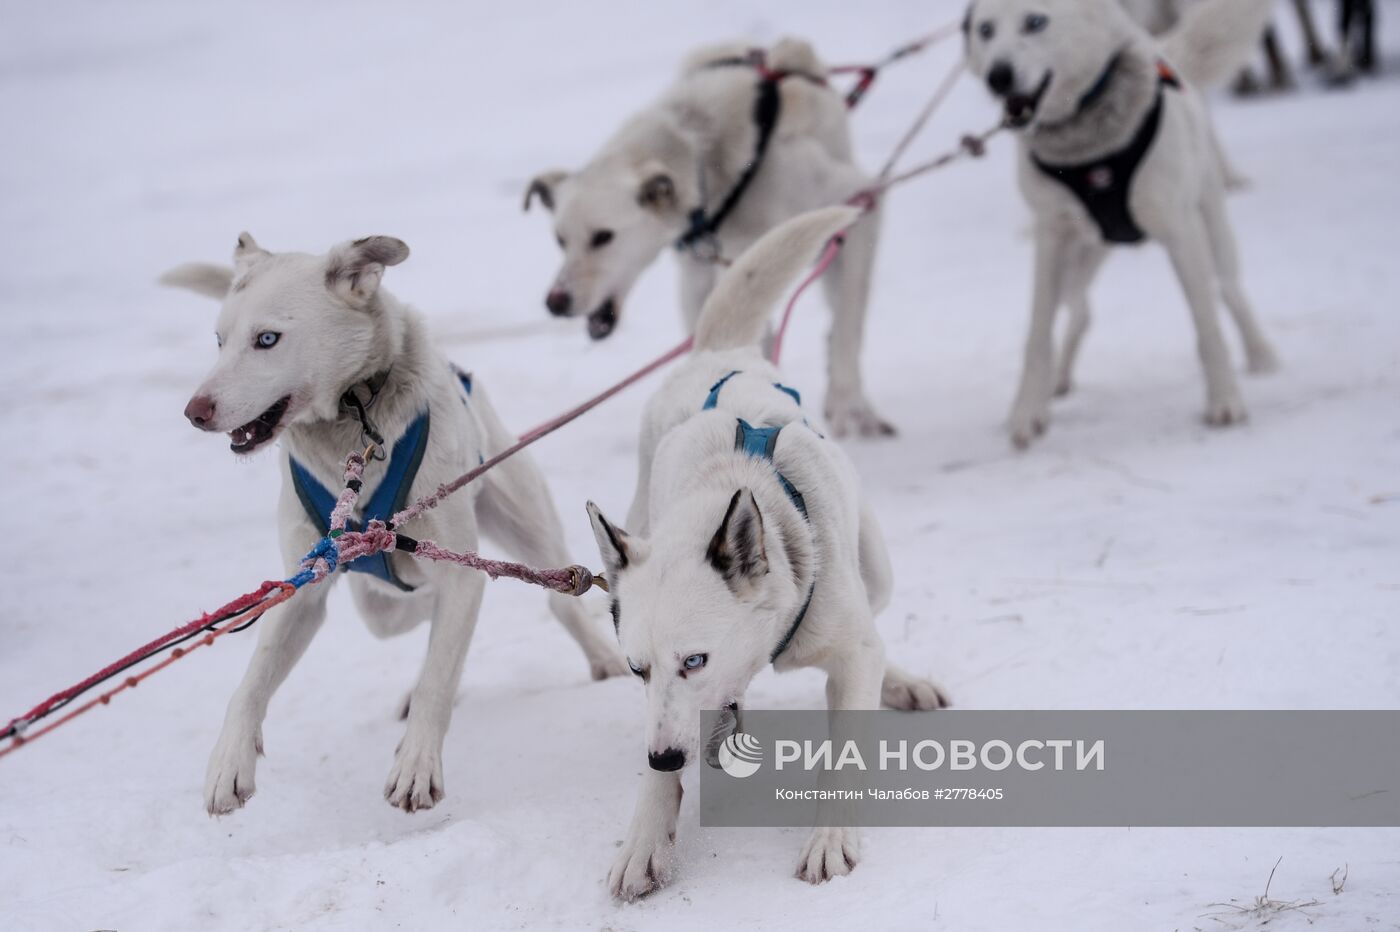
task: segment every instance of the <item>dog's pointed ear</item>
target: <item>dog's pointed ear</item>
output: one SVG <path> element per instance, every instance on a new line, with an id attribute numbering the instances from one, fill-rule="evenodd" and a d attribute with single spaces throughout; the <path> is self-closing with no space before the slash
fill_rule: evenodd
<path id="1" fill-rule="evenodd" d="M 227 266 L 208 263 L 185 263 L 166 272 L 157 279 L 161 285 L 186 289 L 222 301 L 229 291 L 233 278 L 233 269 Z"/>
<path id="2" fill-rule="evenodd" d="M 259 246 L 250 234 L 245 231 L 239 234 L 233 253 L 234 277 L 240 277 L 257 261 L 270 255 L 268 251 Z"/>
<path id="3" fill-rule="evenodd" d="M 531 180 L 524 197 L 523 210 L 528 211 L 536 196 L 547 210 L 553 211 L 555 206 L 555 190 L 560 183 L 568 177 L 568 172 L 561 170 L 552 170 L 541 173 Z"/>
<path id="4" fill-rule="evenodd" d="M 643 170 L 643 179 L 638 188 L 637 201 L 643 207 L 656 210 L 668 210 L 677 207 L 678 199 L 675 183 L 670 174 L 662 166 L 654 165 Z"/>
<path id="5" fill-rule="evenodd" d="M 372 236 L 337 245 L 328 254 L 325 276 L 326 287 L 349 304 L 358 307 L 364 306 L 375 296 L 386 267 L 396 265 L 404 261 L 409 256 L 409 248 L 402 240 L 386 236 Z"/>
<path id="6" fill-rule="evenodd" d="M 607 572 L 615 576 L 619 571 L 640 560 L 645 555 L 639 543 L 624 531 L 608 522 L 597 506 L 591 501 L 586 504 L 594 534 Z"/>
<path id="7" fill-rule="evenodd" d="M 707 549 L 706 558 L 736 594 L 741 594 L 745 588 L 753 585 L 770 571 L 763 540 L 764 527 L 762 516 L 752 492 L 747 488 L 740 488 L 732 497 L 721 523 Z"/>

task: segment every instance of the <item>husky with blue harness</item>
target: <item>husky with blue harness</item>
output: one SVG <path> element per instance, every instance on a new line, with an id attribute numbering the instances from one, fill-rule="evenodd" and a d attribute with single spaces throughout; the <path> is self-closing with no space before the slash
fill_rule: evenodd
<path id="1" fill-rule="evenodd" d="M 853 220 L 855 210 L 837 206 L 798 216 L 765 235 L 721 277 L 697 320 L 694 350 L 650 400 L 643 417 L 637 494 L 624 531 L 590 502 L 589 513 L 609 578 L 618 639 L 632 672 L 645 682 L 648 710 L 645 737 L 648 761 L 633 822 L 608 878 L 613 895 L 627 900 L 642 896 L 670 877 L 683 769 L 710 748 L 699 731 L 703 709 L 729 709 L 736 720 L 751 679 L 769 663 L 780 671 L 814 666 L 828 673 L 828 701 L 834 709 L 932 708 L 946 704 L 938 687 L 887 664 L 873 617 L 889 602 L 891 565 L 879 530 L 861 495 L 855 470 L 838 445 L 807 420 L 797 391 L 783 384 L 758 347 L 769 309 L 827 238 Z M 855 829 L 817 828 L 800 856 L 798 875 L 814 883 L 851 870 L 858 857 Z"/>
<path id="2" fill-rule="evenodd" d="M 373 444 L 378 452 L 366 466 L 353 527 L 382 519 L 514 442 L 478 383 L 454 369 L 436 348 L 422 318 L 379 286 L 384 270 L 409 256 L 405 243 L 383 235 L 344 243 L 324 255 L 267 252 L 244 233 L 238 240 L 232 267 L 191 263 L 169 272 L 162 280 L 220 300 L 217 362 L 184 411 L 194 427 L 228 434 L 233 452 L 247 455 L 281 438 L 282 491 L 277 511 L 286 576 L 295 573 L 304 554 L 323 536 L 343 480 L 345 455 Z M 373 633 L 386 638 L 430 620 L 429 650 L 421 674 L 400 709 L 407 725 L 384 790 L 389 803 L 406 811 L 429 808 L 443 796 L 442 747 L 467 650 L 476 621 L 486 578 L 476 571 L 387 552 L 342 566 L 359 612 Z M 324 620 L 329 583 L 310 587 L 264 616 L 248 670 L 232 698 L 208 768 L 204 799 L 211 815 L 232 812 L 253 795 L 256 760 L 262 749 L 261 726 L 270 700 Z M 414 521 L 409 533 L 455 550 L 477 550 L 480 529 L 518 559 L 534 565 L 567 565 L 561 525 L 543 478 L 526 452 L 510 458 Z M 603 629 L 569 595 L 550 594 L 551 610 L 582 648 L 595 679 L 626 671 Z"/>

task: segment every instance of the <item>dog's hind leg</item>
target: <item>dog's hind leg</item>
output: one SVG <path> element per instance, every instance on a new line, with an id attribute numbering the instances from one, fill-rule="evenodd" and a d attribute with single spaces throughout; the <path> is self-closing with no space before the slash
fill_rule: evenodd
<path id="1" fill-rule="evenodd" d="M 881 215 L 878 206 L 844 233 L 844 244 L 823 276 L 823 287 L 833 317 L 828 340 L 828 386 L 824 414 L 830 428 L 835 435 L 890 436 L 896 432 L 894 426 L 880 416 L 866 397 L 861 364 L 874 261 L 878 242 Z"/>
<path id="2" fill-rule="evenodd" d="M 861 501 L 858 543 L 858 555 L 860 572 L 864 583 L 871 614 L 878 615 L 889 604 L 893 582 L 893 571 L 887 547 L 873 511 L 867 502 Z"/>
<path id="3" fill-rule="evenodd" d="M 1205 222 L 1197 210 L 1186 209 L 1160 238 L 1168 252 L 1192 314 L 1197 333 L 1198 350 L 1205 376 L 1207 400 L 1205 419 L 1211 426 L 1223 426 L 1244 421 L 1247 415 L 1241 394 L 1231 366 L 1228 348 L 1222 335 L 1217 312 L 1214 288 L 1217 277 Z"/>
<path id="4" fill-rule="evenodd" d="M 485 580 L 484 574 L 445 565 L 432 574 L 437 593 L 425 662 L 409 700 L 405 735 L 396 750 L 394 763 L 385 784 L 384 795 L 390 804 L 407 812 L 430 808 L 444 796 L 442 750 L 465 657 L 477 621 Z"/>
<path id="5" fill-rule="evenodd" d="M 937 683 L 917 676 L 892 663 L 886 662 L 881 689 L 881 703 L 891 709 L 906 711 L 922 711 L 942 709 L 951 706 L 951 701 L 946 691 Z"/>
<path id="6" fill-rule="evenodd" d="M 1073 373 L 1081 343 L 1091 323 L 1091 311 L 1088 299 L 1088 291 L 1107 253 L 1107 247 L 1098 242 L 1086 241 L 1076 249 L 1069 259 L 1069 265 L 1065 273 L 1065 302 L 1069 315 L 1067 327 L 1056 366 L 1054 395 L 1061 396 L 1069 394 L 1073 387 Z"/>
<path id="7" fill-rule="evenodd" d="M 484 488 L 477 500 L 478 519 L 485 534 L 495 540 L 513 557 L 535 567 L 562 567 L 572 564 L 565 549 L 562 525 L 545 481 L 527 450 L 503 462 L 481 477 Z M 550 610 L 584 651 L 593 679 L 624 675 L 629 672 L 617 648 L 585 610 L 577 597 L 551 591 L 549 598 Z M 487 450 L 504 450 L 513 440 L 479 390 L 472 400 L 487 433 Z"/>
<path id="8" fill-rule="evenodd" d="M 239 808 L 254 794 L 256 759 L 263 751 L 261 728 L 271 697 L 300 658 L 324 620 L 326 599 L 330 586 L 329 581 L 319 585 L 306 587 L 291 600 L 268 611 L 258 624 L 258 642 L 243 679 L 230 700 L 221 733 L 209 760 L 204 791 L 206 809 L 212 815 L 227 814 Z M 299 559 L 291 563 L 294 572 Z"/>
<path id="9" fill-rule="evenodd" d="M 1255 373 L 1268 373 L 1278 369 L 1278 359 L 1270 343 L 1261 328 L 1239 281 L 1239 265 L 1236 241 L 1227 215 L 1224 199 L 1217 193 L 1208 193 L 1202 201 L 1202 216 L 1213 254 L 1223 300 L 1233 318 L 1243 341 L 1249 371 Z"/>

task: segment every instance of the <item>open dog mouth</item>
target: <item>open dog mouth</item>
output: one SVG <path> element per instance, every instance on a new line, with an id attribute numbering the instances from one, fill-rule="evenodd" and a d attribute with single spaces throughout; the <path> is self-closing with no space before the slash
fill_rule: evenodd
<path id="1" fill-rule="evenodd" d="M 236 453 L 245 454 L 250 452 L 262 445 L 272 438 L 290 404 L 291 395 L 282 398 L 253 420 L 229 432 L 231 450 Z"/>
<path id="2" fill-rule="evenodd" d="M 707 764 L 713 768 L 720 768 L 719 751 L 724 742 L 734 733 L 742 730 L 742 720 L 740 707 L 738 701 L 731 701 L 721 713 L 716 722 L 715 729 L 706 741 L 704 757 Z"/>
<path id="3" fill-rule="evenodd" d="M 1051 81 L 1053 72 L 1047 72 L 1036 90 L 1031 94 L 1018 93 L 1009 95 L 1005 98 L 1004 111 L 1007 124 L 1013 128 L 1023 128 L 1031 122 Z"/>
<path id="4" fill-rule="evenodd" d="M 587 326 L 590 337 L 595 340 L 600 340 L 605 338 L 613 332 L 617 323 L 617 306 L 614 299 L 608 298 L 603 304 L 589 314 Z"/>

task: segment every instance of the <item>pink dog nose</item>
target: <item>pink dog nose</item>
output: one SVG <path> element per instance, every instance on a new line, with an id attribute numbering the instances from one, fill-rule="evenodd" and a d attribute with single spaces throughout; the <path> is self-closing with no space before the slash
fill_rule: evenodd
<path id="1" fill-rule="evenodd" d="M 197 395 L 191 399 L 184 410 L 184 414 L 192 425 L 202 430 L 212 430 L 212 422 L 216 407 L 214 400 L 208 395 Z"/>

